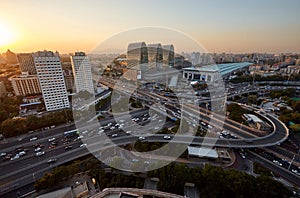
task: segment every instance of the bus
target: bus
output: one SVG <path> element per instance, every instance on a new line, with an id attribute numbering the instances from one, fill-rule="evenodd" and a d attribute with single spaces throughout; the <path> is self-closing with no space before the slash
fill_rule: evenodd
<path id="1" fill-rule="evenodd" d="M 64 132 L 64 136 L 67 137 L 72 137 L 76 135 L 79 135 L 79 130 L 77 129 L 73 130 L 72 130 Z"/>

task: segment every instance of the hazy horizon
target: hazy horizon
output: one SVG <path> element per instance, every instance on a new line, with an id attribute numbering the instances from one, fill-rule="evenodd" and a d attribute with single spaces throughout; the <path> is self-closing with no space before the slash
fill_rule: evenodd
<path id="1" fill-rule="evenodd" d="M 17 53 L 24 52 L 31 52 L 45 50 L 58 51 L 62 54 L 80 51 L 91 52 L 101 43 L 121 32 L 141 27 L 162 27 L 185 33 L 203 46 L 209 53 L 255 53 L 300 53 L 300 13 L 298 9 L 300 5 L 300 1 L 294 0 L 268 0 L 262 1 L 256 0 L 246 1 L 230 0 L 202 1 L 192 0 L 188 1 L 168 0 L 139 1 L 135 0 L 125 1 L 117 0 L 108 2 L 92 0 L 86 1 L 37 1 L 33 0 L 21 1 L 1 1 L 0 25 L 0 52 L 4 52 L 9 49 Z M 176 53 L 198 51 L 181 43 L 176 48 Z M 116 46 L 107 49 L 124 49 L 124 45 Z M 160 41 L 159 36 L 156 41 Z"/>

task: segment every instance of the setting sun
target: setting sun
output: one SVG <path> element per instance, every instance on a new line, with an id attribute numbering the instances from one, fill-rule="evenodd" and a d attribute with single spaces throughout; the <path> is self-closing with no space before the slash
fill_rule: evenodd
<path id="1" fill-rule="evenodd" d="M 0 24 L 0 47 L 3 46 L 7 45 L 13 42 L 13 37 L 12 33 L 8 27 L 3 24 Z"/>

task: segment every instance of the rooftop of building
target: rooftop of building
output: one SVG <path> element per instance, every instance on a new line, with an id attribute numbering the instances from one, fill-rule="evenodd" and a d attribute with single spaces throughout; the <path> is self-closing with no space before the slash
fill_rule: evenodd
<path id="1" fill-rule="evenodd" d="M 59 57 L 59 53 L 57 51 L 55 52 L 45 50 L 43 51 L 38 51 L 33 54 L 34 57 Z"/>
<path id="2" fill-rule="evenodd" d="M 75 52 L 75 56 L 86 56 L 85 52 Z"/>
<path id="3" fill-rule="evenodd" d="M 202 157 L 214 158 L 214 159 L 218 158 L 218 154 L 216 150 L 215 149 L 200 147 L 196 147 L 188 146 L 188 154 L 193 156 Z"/>
<path id="4" fill-rule="evenodd" d="M 250 119 L 254 122 L 264 122 L 262 120 L 255 115 L 253 114 L 244 114 L 244 117 L 248 119 Z"/>
<path id="5" fill-rule="evenodd" d="M 253 64 L 254 63 L 246 62 L 241 62 L 239 63 L 230 63 L 220 64 L 216 64 L 201 66 L 192 67 L 184 68 L 184 70 L 193 71 L 216 72 L 220 72 L 222 76 L 223 75 L 226 75 L 236 70 L 241 69 L 245 67 L 247 67 Z"/>

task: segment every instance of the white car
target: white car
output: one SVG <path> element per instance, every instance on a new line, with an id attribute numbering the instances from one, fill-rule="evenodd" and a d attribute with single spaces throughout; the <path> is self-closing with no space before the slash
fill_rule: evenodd
<path id="1" fill-rule="evenodd" d="M 27 153 L 25 151 L 21 151 L 21 153 L 20 151 L 18 155 L 21 156 L 25 155 Z"/>
<path id="2" fill-rule="evenodd" d="M 40 147 L 38 147 L 33 151 L 38 152 L 42 150 Z"/>
<path id="3" fill-rule="evenodd" d="M 48 160 L 47 163 L 53 163 L 57 161 L 57 159 L 56 158 L 52 158 Z"/>
<path id="4" fill-rule="evenodd" d="M 141 136 L 137 139 L 141 140 L 145 140 L 145 137 Z"/>
<path id="5" fill-rule="evenodd" d="M 126 131 L 126 134 L 130 134 L 132 132 L 130 131 Z"/>
<path id="6" fill-rule="evenodd" d="M 104 132 L 104 129 L 100 129 L 98 133 L 99 134 Z"/>
<path id="7" fill-rule="evenodd" d="M 38 152 L 37 151 L 36 156 L 41 156 L 45 154 L 45 152 L 43 151 L 42 152 Z"/>
<path id="8" fill-rule="evenodd" d="M 12 160 L 19 159 L 20 155 L 19 157 L 19 154 L 17 154 L 13 157 L 9 159 Z"/>
<path id="9" fill-rule="evenodd" d="M 1 158 L 2 157 L 7 155 L 7 153 L 4 153 L 4 152 L 0 154 Z"/>
<path id="10" fill-rule="evenodd" d="M 118 136 L 118 134 L 112 134 L 112 138 L 114 138 Z"/>
<path id="11" fill-rule="evenodd" d="M 171 139 L 171 136 L 167 135 L 166 135 L 162 138 L 167 139 L 169 139 L 167 140 Z"/>
<path id="12" fill-rule="evenodd" d="M 80 147 L 86 147 L 88 145 L 84 143 L 85 144 L 81 144 Z"/>
<path id="13" fill-rule="evenodd" d="M 48 141 L 51 142 L 55 140 L 57 138 L 52 137 L 54 138 L 49 138 Z"/>
<path id="14" fill-rule="evenodd" d="M 29 141 L 34 141 L 38 139 L 37 137 L 33 137 L 29 139 L 31 140 Z"/>

